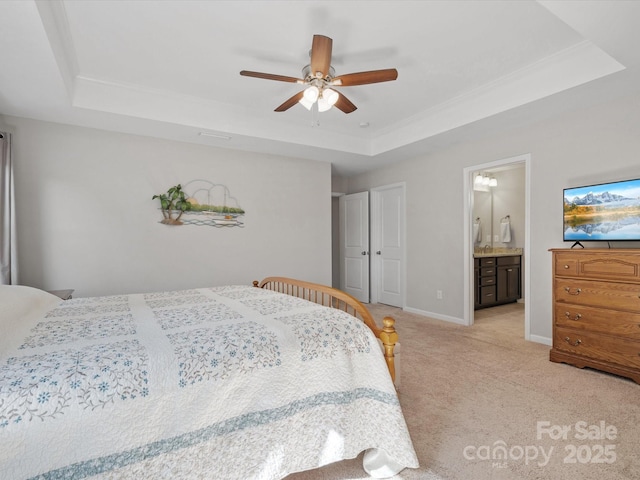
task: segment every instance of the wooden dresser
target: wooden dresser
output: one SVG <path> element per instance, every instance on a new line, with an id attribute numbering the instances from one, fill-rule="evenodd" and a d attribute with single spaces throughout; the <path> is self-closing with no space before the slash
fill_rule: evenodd
<path id="1" fill-rule="evenodd" d="M 552 249 L 553 259 L 553 345 L 550 355 L 550 361 L 567 363 L 580 368 L 590 367 L 630 378 L 640 384 L 640 249 Z"/>

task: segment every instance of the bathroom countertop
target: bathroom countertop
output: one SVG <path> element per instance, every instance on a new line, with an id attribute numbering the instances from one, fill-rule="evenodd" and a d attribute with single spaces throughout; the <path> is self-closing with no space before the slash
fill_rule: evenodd
<path id="1" fill-rule="evenodd" d="M 523 250 L 520 248 L 494 248 L 487 251 L 477 251 L 473 253 L 474 258 L 494 257 L 509 256 L 519 255 L 523 255 Z"/>

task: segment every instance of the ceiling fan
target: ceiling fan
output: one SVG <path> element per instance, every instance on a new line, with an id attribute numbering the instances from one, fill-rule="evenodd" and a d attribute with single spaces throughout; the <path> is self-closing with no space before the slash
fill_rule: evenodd
<path id="1" fill-rule="evenodd" d="M 347 114 L 354 111 L 358 108 L 341 93 L 332 88 L 370 84 L 396 80 L 399 72 L 395 69 L 387 69 L 361 72 L 335 76 L 335 69 L 331 66 L 332 48 L 332 39 L 322 35 L 314 35 L 310 56 L 310 64 L 304 67 L 302 71 L 302 78 L 298 78 L 272 74 L 242 70 L 239 75 L 252 77 L 294 83 L 308 86 L 305 90 L 299 92 L 287 100 L 275 109 L 276 113 L 286 111 L 297 103 L 301 103 L 306 108 L 310 110 L 317 101 L 318 111 L 323 112 L 334 106 Z"/>

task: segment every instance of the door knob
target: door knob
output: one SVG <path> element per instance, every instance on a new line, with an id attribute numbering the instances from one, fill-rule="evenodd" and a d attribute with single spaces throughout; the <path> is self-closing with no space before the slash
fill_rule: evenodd
<path id="1" fill-rule="evenodd" d="M 361 254 L 363 255 L 367 255 L 367 251 L 362 251 Z"/>
<path id="2" fill-rule="evenodd" d="M 377 255 L 381 255 L 381 251 L 379 250 L 377 251 L 376 252 Z"/>

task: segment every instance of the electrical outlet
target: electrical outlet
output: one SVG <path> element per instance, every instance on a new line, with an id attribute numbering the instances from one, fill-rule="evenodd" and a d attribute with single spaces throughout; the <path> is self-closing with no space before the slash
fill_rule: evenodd
<path id="1" fill-rule="evenodd" d="M 494 235 L 494 241 L 497 242 L 499 241 L 499 237 L 498 235 Z"/>
<path id="2" fill-rule="evenodd" d="M 491 242 L 491 236 L 492 235 L 488 234 L 486 236 L 486 242 L 489 243 Z"/>
<path id="3" fill-rule="evenodd" d="M 437 290 L 436 294 L 436 298 L 439 300 L 442 300 L 443 298 L 443 294 L 442 290 Z"/>

